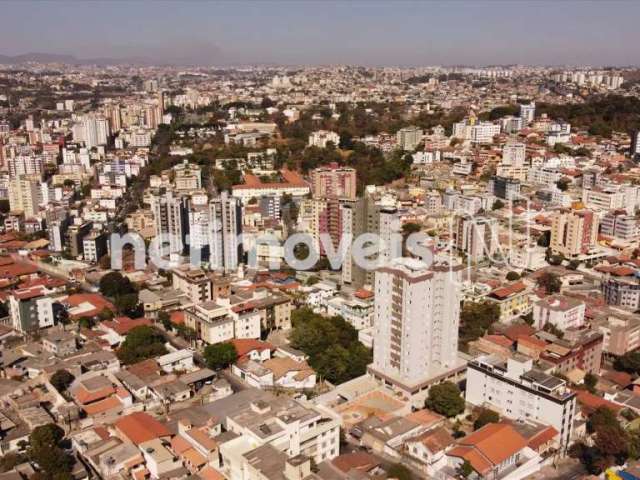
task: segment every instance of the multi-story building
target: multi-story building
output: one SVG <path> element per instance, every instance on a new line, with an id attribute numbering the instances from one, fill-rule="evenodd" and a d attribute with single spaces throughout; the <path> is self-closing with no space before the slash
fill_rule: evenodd
<path id="1" fill-rule="evenodd" d="M 65 243 L 71 256 L 75 258 L 84 255 L 84 240 L 90 233 L 93 228 L 93 222 L 83 222 L 80 218 L 75 218 L 73 223 L 67 228 L 66 233 Z"/>
<path id="2" fill-rule="evenodd" d="M 403 150 L 408 151 L 414 151 L 423 139 L 423 130 L 418 127 L 414 126 L 410 126 L 402 128 L 397 132 L 396 137 L 397 145 Z"/>
<path id="3" fill-rule="evenodd" d="M 310 175 L 311 181 L 311 188 L 314 198 L 335 198 L 355 200 L 357 196 L 356 183 L 356 169 L 349 167 L 342 167 L 334 163 L 327 166 L 320 167 L 311 171 Z"/>
<path id="4" fill-rule="evenodd" d="M 243 257 L 243 249 L 240 240 L 240 236 L 242 233 L 242 209 L 240 200 L 230 196 L 226 192 L 222 192 L 219 197 L 212 199 L 209 203 L 209 210 L 211 234 L 210 247 L 210 264 L 213 269 L 221 269 L 227 272 L 236 270 Z"/>
<path id="5" fill-rule="evenodd" d="M 15 178 L 10 178 L 8 186 L 9 202 L 11 211 L 18 212 L 23 212 L 26 218 L 30 218 L 36 216 L 38 212 L 41 196 L 40 180 L 38 176 L 32 176 L 22 175 Z"/>
<path id="6" fill-rule="evenodd" d="M 258 177 L 252 174 L 244 174 L 244 184 L 234 185 L 232 188 L 232 195 L 240 199 L 243 204 L 247 204 L 250 200 L 259 198 L 264 195 L 273 195 L 280 197 L 283 195 L 290 195 L 295 198 L 302 198 L 309 194 L 310 190 L 309 186 L 299 174 L 290 170 L 284 169 L 280 171 L 281 181 L 273 182 L 264 182 Z"/>
<path id="7" fill-rule="evenodd" d="M 228 300 L 220 299 L 221 304 L 214 301 L 203 302 L 185 309 L 185 324 L 196 331 L 197 338 L 208 344 L 226 342 L 235 338 L 248 338 L 259 339 L 261 332 L 261 313 L 254 309 L 235 312 L 230 307 Z"/>
<path id="8" fill-rule="evenodd" d="M 489 191 L 495 196 L 504 200 L 516 200 L 520 195 L 520 180 L 513 178 L 498 176 L 493 176 L 489 182 Z"/>
<path id="9" fill-rule="evenodd" d="M 526 145 L 523 143 L 513 142 L 509 142 L 503 147 L 502 154 L 502 164 L 517 167 L 521 167 L 524 165 L 526 157 Z"/>
<path id="10" fill-rule="evenodd" d="M 640 279 L 635 275 L 635 271 L 629 268 L 629 272 L 623 272 L 626 274 L 619 274 L 617 270 L 605 274 L 601 282 L 601 287 L 604 298 L 607 304 L 621 307 L 634 311 L 640 309 Z"/>
<path id="11" fill-rule="evenodd" d="M 534 327 L 538 329 L 543 329 L 548 323 L 553 325 L 563 331 L 570 329 L 575 329 L 584 326 L 585 308 L 585 303 L 578 299 L 561 295 L 551 295 L 536 302 L 533 306 L 533 311 Z"/>
<path id="12" fill-rule="evenodd" d="M 308 141 L 308 145 L 320 148 L 326 148 L 328 143 L 332 143 L 334 147 L 338 147 L 340 142 L 340 137 L 337 133 L 329 131 L 324 130 L 321 130 L 310 133 Z"/>
<path id="13" fill-rule="evenodd" d="M 153 214 L 156 231 L 156 236 L 162 236 L 162 242 L 160 246 L 160 254 L 165 255 L 175 253 L 183 253 L 186 246 L 186 238 L 189 232 L 188 213 L 188 197 L 182 196 L 176 196 L 171 190 L 159 189 L 161 190 L 152 196 L 151 207 Z"/>
<path id="14" fill-rule="evenodd" d="M 564 211 L 554 214 L 552 218 L 552 223 L 550 247 L 554 253 L 559 253 L 569 258 L 588 253 L 596 244 L 598 231 L 598 220 L 592 211 L 586 210 L 578 211 Z"/>
<path id="15" fill-rule="evenodd" d="M 489 408 L 508 418 L 525 421 L 530 420 L 553 426 L 558 431 L 562 451 L 566 452 L 572 437 L 576 406 L 576 396 L 567 386 L 565 381 L 533 368 L 533 360 L 517 354 L 506 362 L 497 356 L 482 356 L 468 363 L 465 401 L 476 406 Z"/>
<path id="16" fill-rule="evenodd" d="M 53 326 L 55 322 L 54 315 L 54 300 L 42 286 L 34 286 L 13 291 L 9 297 L 9 314 L 12 327 L 17 331 L 21 333 L 33 333 L 43 328 L 47 328 Z"/>
<path id="17" fill-rule="evenodd" d="M 369 367 L 369 373 L 412 401 L 426 392 L 431 384 L 443 378 L 454 376 L 460 365 L 458 354 L 458 330 L 461 294 L 459 280 L 461 267 L 438 262 L 429 267 L 418 259 L 398 258 L 376 270 L 375 281 L 374 336 L 374 351 L 373 362 Z"/>
<path id="18" fill-rule="evenodd" d="M 535 102 L 531 102 L 528 104 L 520 104 L 520 119 L 521 117 L 525 126 L 533 122 L 535 118 Z"/>
<path id="19" fill-rule="evenodd" d="M 614 210 L 626 208 L 625 197 L 625 192 L 617 188 L 589 189 L 582 189 L 582 201 L 587 207 L 592 209 L 609 211 Z"/>
<path id="20" fill-rule="evenodd" d="M 186 294 L 189 299 L 195 304 L 202 303 L 212 300 L 212 282 L 210 277 L 202 270 L 198 268 L 192 268 L 188 265 L 179 267 L 172 269 L 172 284 L 175 289 Z"/>
<path id="21" fill-rule="evenodd" d="M 633 132 L 631 140 L 630 149 L 630 157 L 636 160 L 640 157 L 640 130 L 637 130 Z"/>
<path id="22" fill-rule="evenodd" d="M 454 232 L 456 248 L 466 254 L 470 261 L 477 262 L 486 258 L 491 258 L 495 254 L 499 247 L 498 236 L 498 227 L 496 219 L 469 217 L 457 217 L 455 230 Z"/>
<path id="23" fill-rule="evenodd" d="M 17 177 L 20 175 L 34 175 L 41 176 L 44 171 L 44 158 L 40 155 L 20 155 L 9 159 L 8 158 L 7 165 L 11 179 Z"/>
<path id="24" fill-rule="evenodd" d="M 291 468 L 284 459 L 272 473 L 266 472 L 267 463 L 272 463 L 283 454 L 296 464 L 300 464 L 306 456 L 318 464 L 326 460 L 331 460 L 339 455 L 340 435 L 340 419 L 328 410 L 281 395 L 277 396 L 271 393 L 256 389 L 248 389 L 201 407 L 209 414 L 221 419 L 226 429 L 235 434 L 235 438 L 220 445 L 224 477 L 236 480 L 266 479 L 275 476 L 288 480 L 294 480 L 311 477 L 307 474 L 291 476 Z M 259 453 L 267 449 L 266 458 Z"/>
<path id="25" fill-rule="evenodd" d="M 627 214 L 626 210 L 616 210 L 608 212 L 604 215 L 600 222 L 600 230 L 601 234 L 627 241 L 637 239 L 640 234 L 640 227 L 635 216 Z"/>
<path id="26" fill-rule="evenodd" d="M 523 281 L 518 281 L 498 288 L 490 292 L 486 300 L 497 305 L 499 309 L 499 322 L 507 324 L 512 322 L 519 317 L 530 313 L 532 308 L 529 296 L 529 290 Z"/>
<path id="27" fill-rule="evenodd" d="M 172 171 L 174 176 L 173 183 L 175 187 L 178 191 L 193 191 L 202 188 L 202 175 L 200 166 L 194 164 L 190 164 L 186 159 L 184 162 L 173 167 Z"/>
<path id="28" fill-rule="evenodd" d="M 98 260 L 108 253 L 108 233 L 94 230 L 82 239 L 83 245 L 83 252 L 84 260 L 88 262 L 98 262 Z"/>

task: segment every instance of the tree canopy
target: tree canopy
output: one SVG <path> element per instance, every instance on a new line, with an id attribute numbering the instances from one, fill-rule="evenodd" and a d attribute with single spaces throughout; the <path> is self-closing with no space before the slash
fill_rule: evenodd
<path id="1" fill-rule="evenodd" d="M 440 384 L 432 386 L 429 391 L 429 394 L 425 402 L 425 407 L 449 418 L 461 414 L 465 409 L 465 401 L 462 397 L 458 386 L 450 382 L 445 382 Z"/>
<path id="2" fill-rule="evenodd" d="M 125 364 L 132 364 L 150 358 L 165 354 L 167 353 L 163 336 L 154 328 L 147 325 L 143 325 L 135 327 L 129 331 L 123 343 L 117 351 L 117 355 L 121 362 Z"/>
<path id="3" fill-rule="evenodd" d="M 57 425 L 52 423 L 36 427 L 31 433 L 29 437 L 29 443 L 28 456 L 37 466 L 42 477 L 47 480 L 64 480 L 72 478 L 70 474 L 75 460 L 61 447 L 61 443 L 64 437 L 64 431 Z"/>
<path id="4" fill-rule="evenodd" d="M 51 377 L 50 382 L 57 391 L 61 393 L 67 390 L 75 378 L 71 373 L 64 369 L 60 369 L 55 372 Z"/>
<path id="5" fill-rule="evenodd" d="M 293 327 L 290 338 L 292 346 L 306 353 L 309 357 L 309 363 L 321 377 L 332 383 L 341 383 L 364 374 L 372 358 L 371 350 L 358 341 L 358 331 L 342 318 L 338 316 L 327 318 L 314 313 L 306 308 L 295 311 L 292 317 Z"/>
<path id="6" fill-rule="evenodd" d="M 234 344 L 227 342 L 219 343 L 207 346 L 204 351 L 204 358 L 208 367 L 214 370 L 219 370 L 225 368 L 234 363 L 237 359 L 238 355 Z"/>

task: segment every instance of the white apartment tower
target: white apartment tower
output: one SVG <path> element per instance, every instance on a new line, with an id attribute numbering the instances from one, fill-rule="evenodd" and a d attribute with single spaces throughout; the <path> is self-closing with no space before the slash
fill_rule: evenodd
<path id="1" fill-rule="evenodd" d="M 218 269 L 222 269 L 227 272 L 236 270 L 242 258 L 242 247 L 238 237 L 242 232 L 242 209 L 240 200 L 227 194 L 227 192 L 222 192 L 220 197 L 212 199 L 209 204 L 210 226 L 210 261 L 212 268 Z"/>
<path id="2" fill-rule="evenodd" d="M 535 118 L 535 102 L 531 102 L 528 104 L 524 104 L 520 105 L 520 115 L 525 125 L 532 123 Z"/>
<path id="3" fill-rule="evenodd" d="M 445 378 L 459 367 L 458 346 L 458 331 L 461 295 L 459 280 L 461 267 L 440 263 L 428 266 L 420 260 L 409 258 L 392 259 L 387 265 L 376 270 L 375 281 L 374 341 L 373 362 L 368 369 L 371 375 L 410 397 L 426 389 L 438 379 Z"/>

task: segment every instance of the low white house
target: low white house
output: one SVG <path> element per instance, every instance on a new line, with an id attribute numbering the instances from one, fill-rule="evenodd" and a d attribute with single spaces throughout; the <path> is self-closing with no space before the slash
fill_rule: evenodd
<path id="1" fill-rule="evenodd" d="M 157 358 L 156 361 L 162 370 L 167 373 L 171 373 L 175 371 L 190 371 L 194 369 L 193 351 L 186 349 L 182 349 L 164 355 Z"/>

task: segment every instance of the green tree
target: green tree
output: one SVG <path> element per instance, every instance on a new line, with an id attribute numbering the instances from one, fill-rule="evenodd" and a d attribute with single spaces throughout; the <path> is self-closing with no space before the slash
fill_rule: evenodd
<path id="1" fill-rule="evenodd" d="M 562 285 L 560 280 L 556 274 L 549 272 L 544 272 L 538 277 L 537 282 L 538 287 L 543 288 L 548 295 L 556 293 L 560 291 Z"/>
<path id="2" fill-rule="evenodd" d="M 164 337 L 154 328 L 147 325 L 142 325 L 136 327 L 129 331 L 124 341 L 116 353 L 121 362 L 125 364 L 131 364 L 167 353 L 164 343 Z"/>
<path id="3" fill-rule="evenodd" d="M 496 423 L 500 421 L 500 417 L 499 414 L 489 409 L 483 408 L 478 415 L 473 425 L 474 430 L 477 430 L 481 428 L 490 423 Z"/>
<path id="4" fill-rule="evenodd" d="M 130 280 L 118 272 L 109 272 L 100 279 L 99 288 L 101 293 L 106 296 L 112 298 L 131 293 L 135 290 L 131 284 Z"/>
<path id="5" fill-rule="evenodd" d="M 517 272 L 513 271 L 509 271 L 506 276 L 506 280 L 510 281 L 514 281 L 520 279 L 520 275 Z"/>
<path id="6" fill-rule="evenodd" d="M 485 334 L 491 325 L 499 320 L 500 316 L 499 306 L 495 303 L 491 302 L 466 302 L 463 306 L 460 317 L 460 334 L 459 339 L 462 348 L 466 348 L 468 342 L 476 340 Z"/>
<path id="7" fill-rule="evenodd" d="M 459 415 L 465 410 L 465 402 L 457 385 L 451 382 L 446 382 L 432 386 L 429 390 L 429 394 L 425 402 L 425 407 L 449 418 Z"/>
<path id="8" fill-rule="evenodd" d="M 55 372 L 50 378 L 50 382 L 55 389 L 59 392 L 62 393 L 67 390 L 70 385 L 71 385 L 75 378 L 71 373 L 64 369 L 60 369 Z"/>
<path id="9" fill-rule="evenodd" d="M 234 344 L 227 342 L 219 343 L 207 346 L 204 351 L 204 358 L 208 367 L 214 370 L 220 370 L 225 368 L 234 363 L 237 359 L 238 355 Z"/>
<path id="10" fill-rule="evenodd" d="M 161 311 L 158 315 L 158 321 L 162 324 L 164 328 L 168 331 L 172 329 L 172 324 L 170 319 L 170 315 L 166 312 L 165 311 Z"/>
<path id="11" fill-rule="evenodd" d="M 503 201 L 499 199 L 496 199 L 493 204 L 492 206 L 492 210 L 497 210 L 502 209 L 505 205 Z"/>
<path id="12" fill-rule="evenodd" d="M 468 478 L 474 471 L 474 470 L 469 461 L 465 459 L 458 469 L 458 474 L 464 478 Z"/>
<path id="13" fill-rule="evenodd" d="M 123 315 L 128 316 L 135 318 L 140 317 L 143 313 L 137 292 L 133 292 L 131 293 L 121 294 L 115 297 L 115 305 L 119 313 Z"/>
<path id="14" fill-rule="evenodd" d="M 632 351 L 634 352 L 629 352 L 624 355 L 617 357 L 614 362 L 614 367 L 616 370 L 634 374 L 640 374 L 640 351 Z"/>
<path id="15" fill-rule="evenodd" d="M 556 183 L 556 185 L 559 190 L 564 192 L 564 191 L 568 190 L 570 184 L 570 180 L 566 177 L 561 177 Z"/>
<path id="16" fill-rule="evenodd" d="M 70 473 L 74 462 L 73 458 L 62 449 L 60 445 L 64 437 L 64 431 L 58 426 L 54 424 L 48 424 L 34 428 L 29 437 L 29 443 L 28 456 L 37 466 L 40 473 L 45 480 L 54 480 L 70 478 Z"/>
<path id="17" fill-rule="evenodd" d="M 292 319 L 293 328 L 290 337 L 292 346 L 306 353 L 309 357 L 309 363 L 319 375 L 322 378 L 332 383 L 341 383 L 366 373 L 366 365 L 371 362 L 371 350 L 367 348 L 358 341 L 358 332 L 340 316 L 327 318 L 314 313 L 310 309 L 303 308 L 293 312 Z"/>
<path id="18" fill-rule="evenodd" d="M 598 377 L 595 375 L 591 373 L 587 373 L 584 378 L 584 384 L 588 390 L 589 392 L 594 393 L 596 392 L 596 388 L 598 381 Z"/>
<path id="19" fill-rule="evenodd" d="M 78 319 L 78 323 L 80 327 L 90 329 L 95 325 L 95 321 L 90 317 L 83 316 Z"/>

